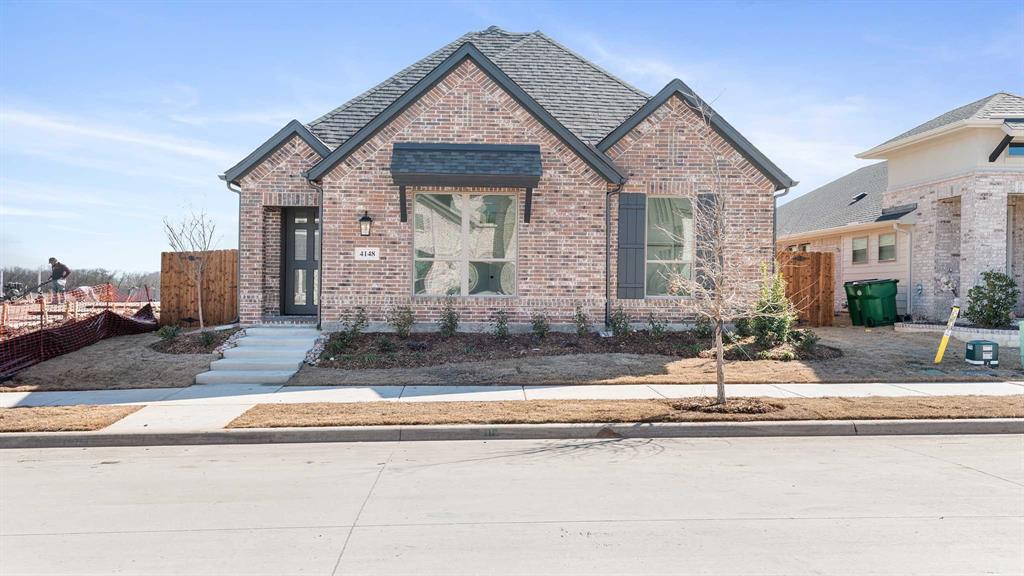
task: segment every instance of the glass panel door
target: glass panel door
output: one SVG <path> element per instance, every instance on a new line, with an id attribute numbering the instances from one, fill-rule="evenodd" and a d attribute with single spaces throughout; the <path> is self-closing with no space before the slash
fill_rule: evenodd
<path id="1" fill-rule="evenodd" d="M 317 313 L 319 278 L 318 269 L 319 243 L 319 220 L 317 208 L 283 208 L 283 256 L 282 275 L 283 279 L 282 296 L 282 313 L 292 315 L 312 315 Z"/>

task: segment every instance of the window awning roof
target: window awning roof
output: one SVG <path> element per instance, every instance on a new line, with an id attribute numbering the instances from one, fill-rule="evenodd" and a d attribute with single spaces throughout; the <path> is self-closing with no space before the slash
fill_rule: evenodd
<path id="1" fill-rule="evenodd" d="M 540 149 L 538 145 L 463 144 L 430 143 L 394 143 L 390 170 L 394 183 L 401 186 L 507 187 L 532 188 L 536 187 L 542 174 Z"/>

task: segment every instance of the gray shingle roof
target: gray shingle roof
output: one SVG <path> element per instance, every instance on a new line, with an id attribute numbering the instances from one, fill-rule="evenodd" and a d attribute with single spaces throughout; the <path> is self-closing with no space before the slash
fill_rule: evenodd
<path id="1" fill-rule="evenodd" d="M 395 183 L 402 185 L 479 185 L 483 183 L 521 187 L 535 187 L 542 174 L 541 152 L 539 145 L 453 144 L 421 143 L 396 143 L 393 148 L 391 170 Z"/>
<path id="2" fill-rule="evenodd" d="M 999 92 L 989 96 L 947 112 L 909 130 L 885 142 L 881 146 L 888 144 L 963 120 L 972 119 L 994 119 L 1012 117 L 1024 115 L 1024 97 L 1005 92 Z"/>
<path id="3" fill-rule="evenodd" d="M 802 233 L 854 224 L 873 222 L 883 219 L 882 196 L 887 187 L 887 162 L 880 162 L 859 169 L 803 195 L 779 207 L 777 213 L 776 228 L 779 236 Z M 866 194 L 863 198 L 853 201 L 860 194 Z"/>
<path id="4" fill-rule="evenodd" d="M 468 33 L 309 124 L 309 129 L 332 149 L 344 142 L 465 43 L 471 42 L 562 124 L 585 142 L 595 144 L 646 102 L 649 96 L 579 56 L 540 32 L 526 33 L 511 33 L 492 26 L 486 30 Z"/>

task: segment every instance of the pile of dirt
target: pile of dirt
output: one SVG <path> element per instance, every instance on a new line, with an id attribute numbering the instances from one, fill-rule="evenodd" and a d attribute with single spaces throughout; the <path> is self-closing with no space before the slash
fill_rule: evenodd
<path id="1" fill-rule="evenodd" d="M 151 349 L 167 354 L 211 354 L 233 334 L 238 331 L 238 327 L 233 329 L 199 332 L 183 335 L 179 335 L 156 342 L 151 345 Z"/>

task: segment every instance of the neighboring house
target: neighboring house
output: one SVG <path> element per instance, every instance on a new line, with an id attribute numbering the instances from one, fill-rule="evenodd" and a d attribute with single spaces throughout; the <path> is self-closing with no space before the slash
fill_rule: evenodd
<path id="1" fill-rule="evenodd" d="M 943 114 L 861 154 L 858 158 L 886 160 L 856 171 L 780 206 L 777 218 L 778 249 L 787 250 L 833 251 L 836 255 L 836 311 L 846 306 L 842 282 L 871 278 L 894 278 L 900 280 L 897 304 L 900 313 L 933 320 L 945 319 L 954 296 L 943 287 L 947 279 L 958 285 L 961 296 L 978 283 L 983 271 L 994 270 L 1011 273 L 1020 285 L 1024 279 L 1024 173 L 1024 97 L 1001 92 Z"/>
<path id="2" fill-rule="evenodd" d="M 490 322 L 496 309 L 506 309 L 513 323 L 527 323 L 533 313 L 544 313 L 553 324 L 570 323 L 576 306 L 582 306 L 598 325 L 609 309 L 622 305 L 636 322 L 653 315 L 678 322 L 692 318 L 692 301 L 671 292 L 665 272 L 694 275 L 693 201 L 709 189 L 711 156 L 694 140 L 703 120 L 693 110 L 700 100 L 678 79 L 652 97 L 618 79 L 539 32 L 512 33 L 493 27 L 463 36 L 306 126 L 294 120 L 222 177 L 240 196 L 240 319 L 245 324 L 319 317 L 327 328 L 338 326 L 356 306 L 365 306 L 372 321 L 381 322 L 393 306 L 412 306 L 418 323 L 434 322 L 449 297 L 468 327 Z M 712 114 L 713 138 L 725 187 L 720 187 L 729 225 L 747 231 L 733 249 L 772 258 L 774 195 L 795 183 L 722 118 Z M 759 274 L 756 265 L 745 271 L 752 290 Z"/>

